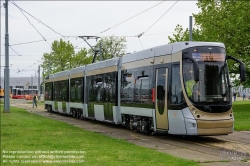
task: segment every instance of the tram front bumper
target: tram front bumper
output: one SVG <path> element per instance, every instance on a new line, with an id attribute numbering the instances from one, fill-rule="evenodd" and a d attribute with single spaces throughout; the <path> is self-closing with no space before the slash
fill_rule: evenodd
<path id="1" fill-rule="evenodd" d="M 233 117 L 232 119 L 222 120 L 197 120 L 197 129 L 198 135 L 224 135 L 233 133 L 234 129 L 234 122 Z"/>

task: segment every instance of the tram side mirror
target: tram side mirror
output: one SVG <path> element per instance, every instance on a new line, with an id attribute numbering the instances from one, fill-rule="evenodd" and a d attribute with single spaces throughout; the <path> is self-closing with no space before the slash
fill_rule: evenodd
<path id="1" fill-rule="evenodd" d="M 199 81 L 199 71 L 198 64 L 197 63 L 193 63 L 193 65 L 194 77 L 195 81 Z"/>
<path id="2" fill-rule="evenodd" d="M 245 75 L 245 66 L 242 64 L 239 65 L 240 74 L 240 78 L 241 82 L 244 82 L 246 80 Z"/>

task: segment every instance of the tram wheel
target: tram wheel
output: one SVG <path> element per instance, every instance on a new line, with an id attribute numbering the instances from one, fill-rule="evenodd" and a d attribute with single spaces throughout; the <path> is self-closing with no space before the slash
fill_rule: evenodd
<path id="1" fill-rule="evenodd" d="M 148 134 L 151 136 L 154 136 L 156 134 L 153 130 L 149 130 Z"/>

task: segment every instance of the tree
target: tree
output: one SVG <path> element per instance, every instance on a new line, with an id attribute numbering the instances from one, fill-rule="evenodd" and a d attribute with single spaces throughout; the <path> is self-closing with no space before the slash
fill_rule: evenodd
<path id="1" fill-rule="evenodd" d="M 93 47 L 96 49 L 100 49 L 100 44 L 101 42 L 102 50 L 102 60 L 111 59 L 109 58 L 117 57 L 125 55 L 126 43 L 125 45 L 126 39 L 124 37 L 120 37 L 110 36 L 109 37 L 105 37 L 98 41 L 98 43 Z M 89 52 L 90 55 L 94 56 L 94 53 L 92 49 L 90 49 Z M 97 61 L 100 61 L 100 54 L 98 54 L 98 56 L 96 58 Z"/>
<path id="2" fill-rule="evenodd" d="M 171 43 L 185 41 L 189 41 L 189 31 L 187 27 L 184 31 L 182 26 L 178 24 L 175 29 L 176 33 L 177 34 L 173 34 L 173 37 L 168 36 L 168 38 L 170 42 Z M 195 41 L 201 41 L 203 37 L 202 34 L 202 32 L 198 29 L 193 28 L 192 31 L 192 39 Z"/>
<path id="3" fill-rule="evenodd" d="M 57 72 L 66 70 L 70 69 L 72 64 L 71 65 L 71 60 L 73 59 L 75 54 L 74 47 L 69 41 L 67 42 L 66 42 L 61 39 L 59 40 L 61 41 L 54 41 L 52 44 L 52 52 L 50 53 L 52 57 L 53 65 L 52 63 L 52 68 L 53 72 Z"/>
<path id="4" fill-rule="evenodd" d="M 75 54 L 74 48 L 72 44 L 68 41 L 67 42 L 60 39 L 60 41 L 56 41 L 56 39 L 52 44 L 52 48 L 51 46 L 52 51 L 49 53 L 44 53 L 43 57 L 42 58 L 43 63 L 41 66 L 45 69 L 44 72 L 44 76 L 47 76 L 48 74 L 52 74 L 60 71 L 69 70 L 69 69 L 77 67 L 91 63 L 93 58 L 92 56 L 87 56 L 88 52 L 87 52 L 86 48 L 81 49 L 80 51 Z"/>
<path id="5" fill-rule="evenodd" d="M 72 58 L 72 63 L 73 65 L 71 66 L 75 67 L 78 67 L 84 65 L 86 65 L 92 63 L 93 56 L 89 55 L 91 56 L 88 56 L 88 52 L 86 48 L 81 49 L 79 52 L 78 51 L 75 55 L 73 60 Z"/>
<path id="6" fill-rule="evenodd" d="M 52 72 L 50 72 L 51 70 L 51 65 L 53 64 L 52 59 L 52 55 L 51 57 L 50 53 L 44 53 L 42 59 L 43 64 L 40 66 L 44 69 L 43 70 L 42 76 L 43 75 L 42 77 L 44 78 Z"/>
<path id="7" fill-rule="evenodd" d="M 195 34 L 198 32 L 193 31 L 194 40 L 198 41 L 202 41 L 221 42 L 225 44 L 226 48 L 227 54 L 239 59 L 245 64 L 247 73 L 246 77 L 247 81 L 243 83 L 243 86 L 248 87 L 250 86 L 250 56 L 249 58 L 250 50 L 250 24 L 249 20 L 250 10 L 250 2 L 246 1 L 224 0 L 218 1 L 208 0 L 210 1 L 198 0 L 197 6 L 202 10 L 197 14 L 193 14 L 196 24 L 199 30 L 199 37 L 195 38 Z M 189 33 L 187 30 L 183 31 L 178 24 L 176 30 L 177 34 L 173 38 L 169 37 L 171 43 L 172 42 L 181 41 L 186 40 Z M 229 67 L 231 74 L 231 78 L 235 78 L 234 84 L 239 85 L 240 81 L 237 81 L 239 76 L 237 73 L 239 72 L 238 68 L 238 64 L 235 64 L 235 62 L 229 61 Z"/>

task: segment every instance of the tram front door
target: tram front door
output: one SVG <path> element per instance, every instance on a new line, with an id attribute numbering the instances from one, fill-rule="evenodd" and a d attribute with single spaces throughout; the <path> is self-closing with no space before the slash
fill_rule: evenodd
<path id="1" fill-rule="evenodd" d="M 168 122 L 167 98 L 167 94 L 168 88 L 167 90 L 168 76 L 168 68 L 158 68 L 157 70 L 156 68 L 156 72 L 155 89 L 155 105 L 156 123 L 156 129 L 159 130 L 168 130 L 169 127 Z"/>

